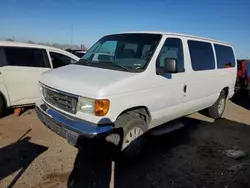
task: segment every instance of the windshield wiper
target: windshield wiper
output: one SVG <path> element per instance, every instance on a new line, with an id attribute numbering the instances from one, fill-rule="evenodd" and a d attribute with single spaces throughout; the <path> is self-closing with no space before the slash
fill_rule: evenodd
<path id="1" fill-rule="evenodd" d="M 114 66 L 124 70 L 128 72 L 130 72 L 129 68 L 123 66 L 118 64 L 113 61 L 92 61 L 85 59 L 80 59 L 79 61 L 74 64 L 85 65 L 90 65 L 88 66 L 93 65 L 98 66 L 99 62 L 101 64 L 106 64 L 104 63 L 109 64 L 110 64 Z"/>
<path id="2" fill-rule="evenodd" d="M 105 63 L 109 63 L 117 67 L 121 68 L 126 71 L 129 72 L 131 71 L 128 69 L 128 68 L 118 64 L 112 61 L 105 61 Z"/>

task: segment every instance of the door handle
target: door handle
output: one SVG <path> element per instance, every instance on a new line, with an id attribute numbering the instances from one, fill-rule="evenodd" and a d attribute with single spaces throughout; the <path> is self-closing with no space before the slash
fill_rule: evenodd
<path id="1" fill-rule="evenodd" d="M 183 90 L 185 94 L 187 90 L 187 85 L 185 84 Z"/>

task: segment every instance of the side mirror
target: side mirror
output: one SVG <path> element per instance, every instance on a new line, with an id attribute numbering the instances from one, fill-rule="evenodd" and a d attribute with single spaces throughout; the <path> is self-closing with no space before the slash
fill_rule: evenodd
<path id="1" fill-rule="evenodd" d="M 174 73 L 178 72 L 177 63 L 176 59 L 170 58 L 166 58 L 164 61 L 164 72 L 170 73 Z"/>

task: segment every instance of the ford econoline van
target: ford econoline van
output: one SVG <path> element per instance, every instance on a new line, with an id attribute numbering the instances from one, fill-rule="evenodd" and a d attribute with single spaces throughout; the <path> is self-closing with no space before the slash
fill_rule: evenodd
<path id="1" fill-rule="evenodd" d="M 39 91 L 38 82 L 42 73 L 46 71 L 77 62 L 79 58 L 72 54 L 63 50 L 47 46 L 33 44 L 12 42 L 0 41 L 0 116 L 6 108 L 13 107 L 17 107 L 30 105 L 35 104 L 36 100 L 38 100 L 40 96 Z"/>
<path id="2" fill-rule="evenodd" d="M 74 146 L 81 137 L 104 137 L 109 141 L 115 144 L 122 143 L 121 150 L 128 151 L 137 142 L 142 135 L 151 129 L 170 121 L 207 108 L 209 115 L 216 119 L 223 115 L 227 99 L 233 96 L 237 73 L 236 60 L 233 47 L 226 43 L 214 40 L 174 33 L 150 32 L 134 32 L 130 33 L 113 34 L 105 36 L 95 43 L 78 62 L 51 72 L 44 73 L 40 80 L 41 99 L 37 104 L 36 108 L 39 119 L 50 129 L 68 140 Z M 116 134 L 117 129 L 122 130 L 122 134 Z M 97 59 L 95 54 L 105 54 L 105 56 L 98 55 Z"/>

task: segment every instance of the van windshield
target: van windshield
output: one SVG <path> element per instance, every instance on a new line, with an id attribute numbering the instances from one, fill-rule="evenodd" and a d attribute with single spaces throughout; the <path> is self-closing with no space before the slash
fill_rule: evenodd
<path id="1" fill-rule="evenodd" d="M 117 34 L 115 35 L 109 35 L 102 38 L 90 48 L 87 52 L 76 64 L 80 65 L 97 67 L 102 68 L 117 70 L 132 72 L 141 72 L 146 69 L 147 65 L 153 54 L 162 36 L 158 34 Z"/>

